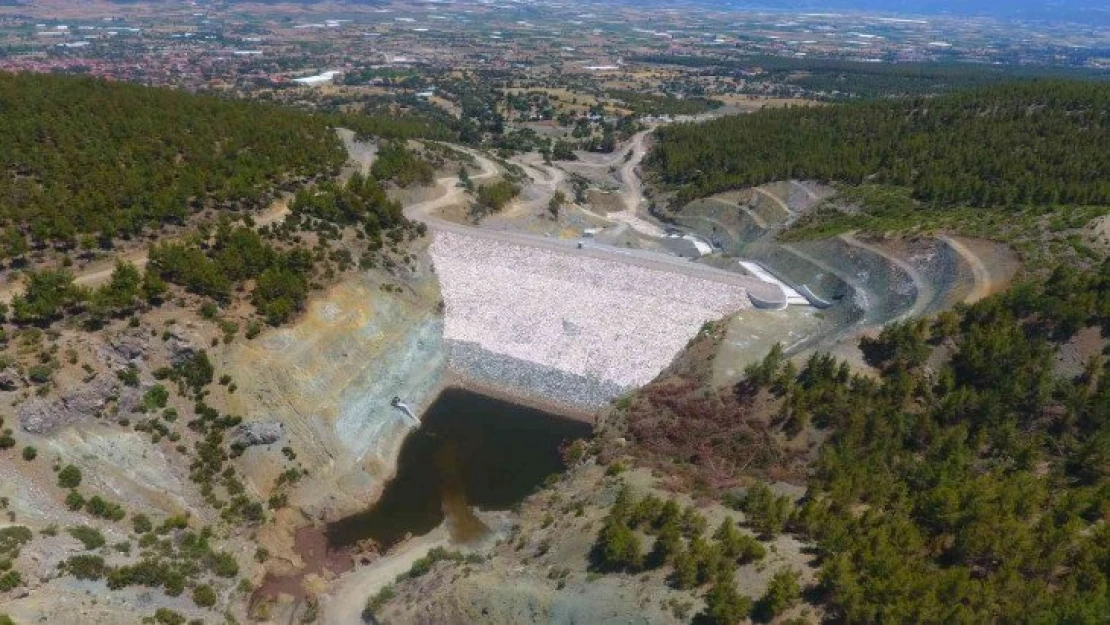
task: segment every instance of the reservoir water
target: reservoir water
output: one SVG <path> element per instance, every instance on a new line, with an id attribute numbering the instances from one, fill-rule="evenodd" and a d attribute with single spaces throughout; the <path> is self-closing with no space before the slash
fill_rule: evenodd
<path id="1" fill-rule="evenodd" d="M 564 469 L 560 448 L 570 440 L 588 437 L 592 428 L 586 423 L 454 387 L 444 391 L 422 417 L 421 427 L 408 436 L 401 449 L 396 477 L 387 484 L 379 501 L 368 511 L 330 524 L 327 529 L 328 543 L 337 548 L 371 538 L 385 549 L 403 539 L 406 534 L 421 535 L 432 530 L 446 519 L 455 541 L 476 539 L 487 530 L 471 510 L 507 510 L 534 491 L 548 476 Z"/>

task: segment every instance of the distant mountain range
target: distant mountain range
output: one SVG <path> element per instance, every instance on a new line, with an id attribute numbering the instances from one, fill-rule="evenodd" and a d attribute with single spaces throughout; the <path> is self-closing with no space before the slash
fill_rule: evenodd
<path id="1" fill-rule="evenodd" d="M 706 0 L 700 4 L 719 6 L 723 5 L 738 9 L 745 8 L 788 11 L 858 11 L 913 15 L 975 15 L 1005 18 L 1110 23 L 1110 3 L 1105 0 L 864 0 L 727 0 L 723 2 Z"/>

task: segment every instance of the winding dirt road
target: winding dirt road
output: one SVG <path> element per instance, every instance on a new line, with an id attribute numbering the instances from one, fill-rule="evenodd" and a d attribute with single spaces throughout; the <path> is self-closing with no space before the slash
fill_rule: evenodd
<path id="1" fill-rule="evenodd" d="M 398 576 L 409 571 L 414 563 L 436 547 L 447 547 L 450 543 L 449 533 L 443 525 L 429 533 L 413 539 L 396 547 L 377 561 L 345 574 L 331 592 L 321 598 L 322 624 L 327 625 L 357 625 L 364 622 L 361 616 L 367 600 L 395 581 Z"/>
<path id="2" fill-rule="evenodd" d="M 566 255 L 607 260 L 743 288 L 763 299 L 778 301 L 786 297 L 777 286 L 734 272 L 694 263 L 686 259 L 661 253 L 610 246 L 588 241 L 553 238 L 504 229 L 483 228 L 451 222 L 436 216 L 436 210 L 465 201 L 465 190 L 459 186 L 457 177 L 443 177 L 435 182 L 444 192 L 436 198 L 407 206 L 404 211 L 406 218 L 425 223 L 431 230 L 496 241 L 503 243 L 553 251 Z M 464 151 L 473 156 L 481 169 L 480 173 L 471 175 L 471 180 L 488 179 L 498 174 L 497 165 L 479 153 L 469 149 Z"/>
<path id="3" fill-rule="evenodd" d="M 465 189 L 460 186 L 458 176 L 438 178 L 435 183 L 443 192 L 434 199 L 409 205 L 403 210 L 407 218 L 425 223 L 431 229 L 518 245 L 555 251 L 566 254 L 609 260 L 746 288 L 761 298 L 777 299 L 785 296 L 775 286 L 739 274 L 691 262 L 681 258 L 659 253 L 608 246 L 592 242 L 558 239 L 505 230 L 496 230 L 454 223 L 440 218 L 434 214 L 439 209 L 466 201 Z M 621 167 L 621 176 L 626 188 L 621 195 L 627 210 L 609 214 L 608 218 L 648 235 L 658 237 L 664 234 L 659 227 L 638 217 L 636 210 L 643 201 L 640 182 L 634 170 L 646 153 L 644 139 L 650 131 L 642 131 L 631 139 L 632 157 Z M 97 261 L 76 273 L 75 284 L 91 288 L 104 284 L 110 277 L 117 260 L 123 260 L 142 268 L 149 262 L 147 249 L 128 251 L 114 259 Z M 280 222 L 289 214 L 289 196 L 274 201 L 266 210 L 255 216 L 255 223 L 260 226 Z M 549 167 L 546 173 L 536 165 L 525 168 L 537 185 L 547 188 L 553 193 L 563 179 L 561 170 Z M 499 167 L 492 160 L 475 150 L 454 146 L 474 158 L 481 171 L 470 178 L 477 181 L 491 178 L 499 174 Z M 25 288 L 20 281 L 0 286 L 0 301 L 8 302 Z M 352 151 L 350 160 L 363 170 L 367 170 L 373 158 L 373 151 Z M 625 148 L 612 158 L 614 163 L 629 152 Z M 354 142 L 345 137 L 345 143 L 350 151 Z"/>
<path id="4" fill-rule="evenodd" d="M 966 262 L 972 273 L 974 284 L 973 288 L 964 298 L 963 302 L 969 304 L 976 302 L 988 296 L 991 292 L 994 281 L 990 271 L 977 254 L 957 239 L 942 234 L 938 238 L 953 249 Z"/>
<path id="5" fill-rule="evenodd" d="M 763 188 L 759 187 L 753 187 L 753 190 L 757 193 L 770 200 L 780 208 L 788 216 L 793 215 L 793 212 L 782 199 Z"/>
<path id="6" fill-rule="evenodd" d="M 659 226 L 640 217 L 639 210 L 646 200 L 643 195 L 641 181 L 635 170 L 640 164 L 646 155 L 647 150 L 645 141 L 651 129 L 635 134 L 631 140 L 631 157 L 626 160 L 619 170 L 621 181 L 625 187 L 621 194 L 621 198 L 626 210 L 607 214 L 608 219 L 626 224 L 635 230 L 650 237 L 660 238 L 667 234 Z"/>

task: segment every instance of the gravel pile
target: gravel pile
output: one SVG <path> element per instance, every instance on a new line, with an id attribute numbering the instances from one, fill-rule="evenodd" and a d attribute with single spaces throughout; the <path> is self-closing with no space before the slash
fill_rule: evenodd
<path id="1" fill-rule="evenodd" d="M 686 276 L 609 261 L 439 232 L 431 248 L 446 307 L 444 339 L 474 344 L 491 353 L 596 382 L 598 389 L 624 389 L 646 384 L 662 370 L 706 322 L 751 306 L 745 290 Z M 510 378 L 532 375 L 504 372 Z"/>

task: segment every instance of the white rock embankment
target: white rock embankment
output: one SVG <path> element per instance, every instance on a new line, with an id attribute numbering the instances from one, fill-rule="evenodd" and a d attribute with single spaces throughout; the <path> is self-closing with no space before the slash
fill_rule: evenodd
<path id="1" fill-rule="evenodd" d="M 751 306 L 744 288 L 607 260 L 493 241 L 440 231 L 430 248 L 446 306 L 444 334 L 452 362 L 464 375 L 476 369 L 505 369 L 507 378 L 535 379 L 543 377 L 508 369 L 532 366 L 562 374 L 594 389 L 582 398 L 599 404 L 621 392 L 647 383 L 665 367 L 706 322 Z"/>

